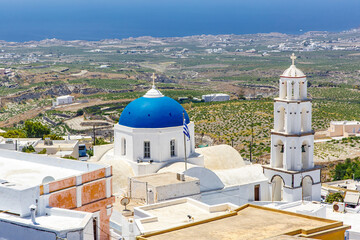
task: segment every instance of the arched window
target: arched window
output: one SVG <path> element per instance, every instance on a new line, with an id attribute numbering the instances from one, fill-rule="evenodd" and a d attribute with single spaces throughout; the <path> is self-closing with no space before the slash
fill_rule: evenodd
<path id="1" fill-rule="evenodd" d="M 176 155 L 176 154 L 175 139 L 171 139 L 173 140 L 170 140 L 170 155 L 171 157 L 175 157 Z"/>
<path id="2" fill-rule="evenodd" d="M 303 141 L 301 148 L 302 152 L 301 150 L 302 154 L 301 155 L 302 169 L 308 169 L 310 167 L 309 160 L 309 148 L 310 146 L 307 141 Z"/>
<path id="3" fill-rule="evenodd" d="M 144 158 L 150 158 L 151 154 L 150 156 L 150 141 L 144 141 Z"/>
<path id="4" fill-rule="evenodd" d="M 282 201 L 283 199 L 283 195 L 284 181 L 282 177 L 278 175 L 276 175 L 272 178 L 271 182 L 272 186 L 272 195 L 271 197 L 272 201 Z"/>
<path id="5" fill-rule="evenodd" d="M 274 162 L 275 160 L 274 167 L 279 168 L 283 168 L 284 156 L 284 148 L 285 148 L 284 144 L 280 139 L 279 141 L 278 139 L 277 144 L 274 145 L 274 160 L 273 158 Z"/>
<path id="6" fill-rule="evenodd" d="M 309 176 L 305 176 L 302 180 L 302 184 L 301 182 L 302 188 L 302 200 L 312 201 L 312 189 L 313 181 L 311 177 Z"/>
<path id="7" fill-rule="evenodd" d="M 122 152 L 121 150 L 122 155 L 126 155 L 126 139 L 124 138 L 122 138 Z"/>

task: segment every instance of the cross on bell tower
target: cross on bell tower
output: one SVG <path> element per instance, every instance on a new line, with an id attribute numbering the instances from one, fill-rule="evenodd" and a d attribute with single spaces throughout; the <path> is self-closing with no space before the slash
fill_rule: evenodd
<path id="1" fill-rule="evenodd" d="M 292 61 L 292 65 L 295 65 L 295 61 L 297 58 L 293 52 L 291 56 L 290 57 L 290 58 Z"/>

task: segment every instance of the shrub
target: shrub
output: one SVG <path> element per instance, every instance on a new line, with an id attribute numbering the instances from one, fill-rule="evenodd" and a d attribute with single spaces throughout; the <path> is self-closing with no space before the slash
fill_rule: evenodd
<path id="1" fill-rule="evenodd" d="M 45 148 L 39 152 L 37 153 L 40 154 L 46 154 L 47 150 Z"/>
<path id="2" fill-rule="evenodd" d="M 46 138 L 50 138 L 52 140 L 64 140 L 64 138 L 55 134 L 47 134 L 49 135 L 44 135 L 43 138 L 44 141 L 45 139 Z"/>
<path id="3" fill-rule="evenodd" d="M 338 202 L 343 202 L 344 200 L 344 198 L 342 194 L 338 192 L 334 193 L 330 193 L 326 198 L 325 202 L 329 203 Z"/>
<path id="4" fill-rule="evenodd" d="M 19 130 L 8 130 L 8 131 L 4 133 L 0 133 L 0 136 L 3 136 L 5 138 L 25 138 L 26 136 L 26 135 L 23 131 Z"/>
<path id="5" fill-rule="evenodd" d="M 30 153 L 35 152 L 35 150 L 33 146 L 31 145 L 27 146 L 26 146 L 22 148 L 22 152 Z"/>

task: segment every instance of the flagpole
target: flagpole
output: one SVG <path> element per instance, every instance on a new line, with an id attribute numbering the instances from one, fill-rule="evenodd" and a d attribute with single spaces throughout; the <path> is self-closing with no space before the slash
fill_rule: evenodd
<path id="1" fill-rule="evenodd" d="M 184 137 L 184 153 L 185 153 L 184 157 L 185 163 L 185 171 L 187 171 L 187 163 L 186 148 L 186 138 L 185 133 L 183 133 Z M 185 124 L 185 116 L 183 111 L 183 127 Z"/>

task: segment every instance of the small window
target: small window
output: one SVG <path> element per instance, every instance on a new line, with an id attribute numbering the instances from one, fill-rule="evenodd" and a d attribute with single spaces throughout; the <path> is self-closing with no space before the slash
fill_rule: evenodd
<path id="1" fill-rule="evenodd" d="M 122 155 L 126 155 L 126 139 L 124 138 L 122 138 Z"/>
<path id="2" fill-rule="evenodd" d="M 170 151 L 171 157 L 175 157 L 176 156 L 175 143 L 175 139 L 172 139 L 170 142 Z"/>
<path id="3" fill-rule="evenodd" d="M 145 141 L 144 144 L 144 158 L 150 158 L 150 141 Z"/>
<path id="4" fill-rule="evenodd" d="M 259 185 L 255 185 L 254 188 L 254 201 L 260 201 L 260 185 L 258 184 Z"/>

